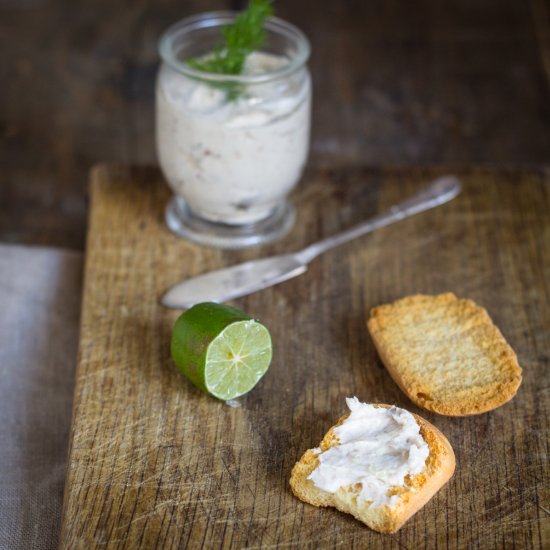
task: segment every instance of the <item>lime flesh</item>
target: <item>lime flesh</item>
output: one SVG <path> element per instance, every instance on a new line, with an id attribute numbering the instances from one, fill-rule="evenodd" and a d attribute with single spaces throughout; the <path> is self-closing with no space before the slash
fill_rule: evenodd
<path id="1" fill-rule="evenodd" d="M 209 393 L 220 399 L 227 400 L 243 395 L 252 389 L 266 372 L 271 361 L 272 354 L 271 339 L 268 331 L 264 326 L 253 320 L 236 322 L 229 325 L 210 343 L 206 356 L 205 371 L 205 384 Z"/>

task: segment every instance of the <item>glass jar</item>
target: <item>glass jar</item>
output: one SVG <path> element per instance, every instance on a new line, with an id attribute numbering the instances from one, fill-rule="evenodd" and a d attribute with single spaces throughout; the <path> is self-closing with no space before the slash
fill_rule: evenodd
<path id="1" fill-rule="evenodd" d="M 266 20 L 266 40 L 262 49 L 249 55 L 242 75 L 227 75 L 208 73 L 194 69 L 185 61 L 207 55 L 222 43 L 222 29 L 235 20 L 234 12 L 210 12 L 185 19 L 170 27 L 162 36 L 160 42 L 161 67 L 158 75 L 156 91 L 156 129 L 157 151 L 161 168 L 174 195 L 166 210 L 167 224 L 173 232 L 202 244 L 223 248 L 242 248 L 272 241 L 284 235 L 294 223 L 294 210 L 287 197 L 301 177 L 307 158 L 309 146 L 311 99 L 311 82 L 306 64 L 310 51 L 308 40 L 296 27 L 276 18 Z"/>

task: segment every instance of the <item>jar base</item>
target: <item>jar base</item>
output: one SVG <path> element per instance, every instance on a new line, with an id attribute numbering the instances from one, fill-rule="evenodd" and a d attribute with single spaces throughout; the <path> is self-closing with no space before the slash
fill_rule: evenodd
<path id="1" fill-rule="evenodd" d="M 168 228 L 176 235 L 187 239 L 201 245 L 221 249 L 242 249 L 265 244 L 278 240 L 289 232 L 295 222 L 295 210 L 291 203 L 286 200 L 276 207 L 272 214 L 267 218 L 258 222 L 244 225 L 231 225 L 209 221 L 197 216 L 181 197 L 173 196 L 167 205 L 165 213 L 165 217 Z"/>

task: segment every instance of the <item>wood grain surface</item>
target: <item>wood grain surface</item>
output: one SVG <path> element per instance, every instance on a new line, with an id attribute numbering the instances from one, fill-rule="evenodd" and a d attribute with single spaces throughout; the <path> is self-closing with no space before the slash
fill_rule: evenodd
<path id="1" fill-rule="evenodd" d="M 80 343 L 69 463 L 60 548 L 426 548 L 548 548 L 550 544 L 549 419 L 550 411 L 549 384 L 550 178 L 549 173 L 478 169 L 459 172 L 465 192 L 451 203 L 376 232 L 316 259 L 304 276 L 233 302 L 268 325 L 274 341 L 274 361 L 259 385 L 234 408 L 201 393 L 177 373 L 169 354 L 170 331 L 178 313 L 160 307 L 158 299 L 167 287 L 185 277 L 242 260 L 298 248 L 385 209 L 442 172 L 434 169 L 384 170 L 361 168 L 309 171 L 294 197 L 300 211 L 297 225 L 283 241 L 260 250 L 224 252 L 196 247 L 171 235 L 163 224 L 163 210 L 169 194 L 156 169 L 105 165 L 94 169 Z M 395 535 L 380 535 L 334 509 L 316 509 L 294 498 L 288 486 L 289 471 L 305 449 L 316 446 L 326 431 L 345 411 L 344 397 L 353 395 L 367 402 L 395 403 L 427 418 L 447 436 L 456 452 L 457 470 L 451 481 Z M 437 293 L 449 290 L 484 305 L 517 353 L 525 379 L 515 399 L 491 413 L 465 418 L 442 417 L 417 409 L 396 386 L 378 359 L 365 327 L 370 307 L 413 293 Z"/>
<path id="2" fill-rule="evenodd" d="M 302 28 L 312 43 L 311 70 L 314 88 L 311 161 L 316 164 L 352 164 L 481 163 L 529 166 L 550 160 L 550 5 L 547 0 L 416 0 L 412 2 L 397 0 L 275 0 L 276 14 Z M 127 163 L 155 163 L 154 86 L 158 62 L 157 41 L 162 31 L 176 20 L 206 10 L 241 9 L 249 0 L 0 0 L 0 240 L 84 249 L 87 174 L 92 164 L 106 160 Z"/>

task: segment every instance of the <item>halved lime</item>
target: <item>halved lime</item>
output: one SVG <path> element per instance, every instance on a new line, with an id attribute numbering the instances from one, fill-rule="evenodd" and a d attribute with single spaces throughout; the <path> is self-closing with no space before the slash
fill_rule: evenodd
<path id="1" fill-rule="evenodd" d="M 272 346 L 270 334 L 266 327 L 242 311 L 229 306 L 208 302 L 204 302 L 194 306 L 182 314 L 177 320 L 172 333 L 171 354 L 177 366 L 189 380 L 202 390 L 222 400 L 230 400 L 245 394 L 255 386 L 268 369 L 272 356 Z"/>

